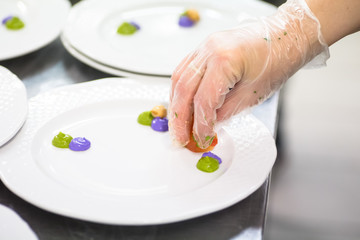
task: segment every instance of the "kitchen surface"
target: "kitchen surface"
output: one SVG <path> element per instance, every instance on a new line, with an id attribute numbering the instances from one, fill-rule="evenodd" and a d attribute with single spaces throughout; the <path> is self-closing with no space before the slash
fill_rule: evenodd
<path id="1" fill-rule="evenodd" d="M 360 103 L 358 99 L 360 86 L 360 32 L 344 38 L 330 47 L 330 57 L 325 68 L 301 70 L 287 82 L 282 92 L 281 111 L 279 120 L 278 145 L 278 157 L 272 173 L 265 239 L 272 240 L 301 240 L 305 239 L 328 240 L 354 240 L 360 238 L 360 209 L 358 205 L 360 198 L 359 188 L 360 184 Z"/>

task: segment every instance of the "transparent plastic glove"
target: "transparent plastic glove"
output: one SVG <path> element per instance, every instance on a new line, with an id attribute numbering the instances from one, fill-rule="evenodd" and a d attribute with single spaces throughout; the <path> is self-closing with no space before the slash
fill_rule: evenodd
<path id="1" fill-rule="evenodd" d="M 187 144 L 191 136 L 191 131 L 200 148 L 207 148 L 211 143 L 211 139 L 215 135 L 214 128 L 216 123 L 225 120 L 247 108 L 262 102 L 278 90 L 287 79 L 308 62 L 317 56 L 319 62 L 313 64 L 315 65 L 324 64 L 328 56 L 328 47 L 323 40 L 320 30 L 320 24 L 303 0 L 293 0 L 286 3 L 280 7 L 275 15 L 260 19 L 248 21 L 237 28 L 212 34 L 194 51 L 187 56 L 175 70 L 172 76 L 172 84 L 170 96 L 169 117 L 170 132 L 175 141 L 183 146 Z"/>

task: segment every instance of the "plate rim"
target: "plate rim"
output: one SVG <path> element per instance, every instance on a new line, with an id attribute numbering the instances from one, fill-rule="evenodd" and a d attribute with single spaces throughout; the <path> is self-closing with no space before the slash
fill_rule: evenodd
<path id="1" fill-rule="evenodd" d="M 171 75 L 159 75 L 153 74 L 139 73 L 122 69 L 117 68 L 107 65 L 103 64 L 99 61 L 88 56 L 84 54 L 72 46 L 68 40 L 66 38 L 64 34 L 60 34 L 60 39 L 63 45 L 68 52 L 74 57 L 78 60 L 87 65 L 101 71 L 118 76 L 141 79 L 148 79 L 150 80 L 156 78 L 171 78 Z"/>
<path id="2" fill-rule="evenodd" d="M 52 42 L 58 37 L 62 30 L 64 26 L 69 12 L 71 8 L 71 4 L 69 0 L 45 0 L 47 1 L 39 0 L 34 0 L 42 3 L 46 3 L 46 5 L 42 5 L 42 7 L 51 7 L 55 5 L 52 9 L 58 9 L 60 4 L 62 5 L 61 8 L 66 11 L 61 20 L 54 18 L 54 23 L 57 22 L 58 28 L 54 31 L 45 31 L 50 28 L 53 29 L 54 24 L 50 24 L 49 28 L 45 29 L 42 29 L 43 34 L 44 32 L 43 38 L 25 45 L 27 47 L 22 47 L 21 50 L 16 50 L 12 52 L 5 54 L 4 55 L 0 54 L 0 61 L 4 61 L 25 55 L 36 51 L 48 45 Z M 25 43 L 30 42 L 25 38 L 21 43 Z M 44 21 L 48 21 L 48 19 L 44 19 Z M 47 9 L 41 9 L 44 11 Z"/>
<path id="3" fill-rule="evenodd" d="M 156 72 L 157 70 L 150 69 L 144 70 L 139 69 L 139 67 L 118 66 L 116 63 L 116 67 L 113 61 L 104 62 L 100 60 L 96 60 L 96 56 L 91 53 L 89 49 L 86 49 L 77 43 L 69 32 L 71 32 L 74 25 L 72 22 L 73 15 L 81 13 L 83 7 L 86 11 L 88 5 L 92 5 L 97 4 L 97 0 L 89 0 L 81 2 L 74 5 L 70 12 L 68 17 L 67 22 L 64 27 L 62 34 L 67 40 L 73 49 L 77 51 L 89 59 L 92 59 L 92 62 L 96 61 L 101 63 L 102 65 L 110 67 L 106 70 L 113 71 L 109 68 L 119 69 L 125 72 L 149 75 L 168 76 L 172 74 L 173 69 L 159 72 Z M 268 15 L 272 14 L 276 10 L 275 6 L 269 3 L 256 0 L 251 0 L 246 2 L 246 4 L 260 7 L 265 12 L 265 8 L 267 9 Z M 178 0 L 165 1 L 161 0 L 136 0 L 136 4 L 142 3 L 146 3 L 150 2 L 159 3 L 165 2 L 169 4 L 174 3 L 182 3 L 182 1 Z M 209 2 L 205 0 L 197 0 L 195 1 L 185 1 L 183 4 L 185 5 L 190 3 L 195 4 L 205 4 L 209 6 L 216 4 L 216 0 L 212 0 Z M 241 5 L 245 3 L 242 1 L 227 0 L 227 6 L 230 3 Z M 112 4 L 118 2 L 115 0 L 108 0 L 106 1 Z M 131 4 L 126 6 L 134 6 L 134 0 Z M 124 59 L 122 62 L 126 62 Z"/>

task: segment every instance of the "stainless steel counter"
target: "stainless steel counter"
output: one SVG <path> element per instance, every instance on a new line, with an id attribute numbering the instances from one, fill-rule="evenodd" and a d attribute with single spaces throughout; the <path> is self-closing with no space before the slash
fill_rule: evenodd
<path id="1" fill-rule="evenodd" d="M 0 203 L 12 209 L 20 215 L 40 239 L 150 239 L 254 239 L 262 239 L 266 216 L 269 186 L 269 177 L 260 188 L 244 200 L 224 210 L 201 217 L 181 222 L 162 225 L 142 226 L 117 226 L 93 223 L 65 217 L 45 211 L 30 204 L 18 197 L 7 189 L 4 185 L 0 182 Z M 40 50 L 22 57 L 4 61 L 0 61 L 0 64 L 15 73 L 24 83 L 30 98 L 41 92 L 57 87 L 112 76 L 88 67 L 67 53 L 58 38 L 54 42 Z M 270 99 L 261 105 L 253 109 L 253 114 L 265 124 L 275 136 L 278 101 L 278 93 Z"/>

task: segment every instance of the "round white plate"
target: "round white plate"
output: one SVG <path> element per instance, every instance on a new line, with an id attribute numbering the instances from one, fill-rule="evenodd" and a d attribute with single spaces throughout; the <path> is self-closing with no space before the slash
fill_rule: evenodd
<path id="1" fill-rule="evenodd" d="M 2 23 L 0 26 L 0 60 L 5 60 L 23 55 L 39 49 L 52 41 L 59 35 L 66 20 L 67 15 L 70 9 L 70 2 L 67 0 L 0 0 L 0 19 L 1 21 L 10 15 L 20 17 L 26 25 L 23 29 L 15 31 L 8 30 Z"/>
<path id="2" fill-rule="evenodd" d="M 231 28 L 236 26 L 243 20 L 250 16 L 262 16 L 271 14 L 276 10 L 275 6 L 256 0 L 239 1 L 235 0 L 218 1 L 214 0 L 170 0 L 166 1 L 156 0 L 135 0 L 129 1 L 107 0 L 102 1 L 94 0 L 88 0 L 77 3 L 71 10 L 63 34 L 73 48 L 77 50 L 83 55 L 100 62 L 105 65 L 122 70 L 148 74 L 170 76 L 173 70 L 183 57 L 192 50 L 212 32 Z M 190 7 L 198 9 L 201 19 L 193 28 L 183 28 L 178 25 L 178 19 L 180 14 Z M 138 23 L 141 29 L 130 37 L 117 34 L 117 27 L 125 21 L 134 21 Z"/>
<path id="3" fill-rule="evenodd" d="M 0 147 L 12 138 L 18 131 L 22 126 L 27 117 L 28 107 L 27 96 L 25 87 L 21 80 L 6 68 L 0 66 Z"/>
<path id="4" fill-rule="evenodd" d="M 198 170 L 195 165 L 202 154 L 193 153 L 186 149 L 172 146 L 169 133 L 154 132 L 151 128 L 137 123 L 137 118 L 140 113 L 151 109 L 155 105 L 166 104 L 170 84 L 161 80 L 148 81 L 123 78 L 109 78 L 60 88 L 41 94 L 31 99 L 28 119 L 16 138 L 0 150 L 0 168 L 1 178 L 5 185 L 16 194 L 37 206 L 56 213 L 76 218 L 103 223 L 133 225 L 159 224 L 184 220 L 216 211 L 227 207 L 243 199 L 256 190 L 266 179 L 275 161 L 276 150 L 273 138 L 264 125 L 251 115 L 239 115 L 218 132 L 219 142 L 214 151 L 224 161 L 215 173 L 205 173 Z M 74 152 L 68 149 L 60 149 L 51 145 L 52 138 L 60 131 L 78 137 L 85 137 L 91 141 L 92 147 L 84 152 Z"/>
<path id="5" fill-rule="evenodd" d="M 65 38 L 63 34 L 61 36 L 61 40 L 63 45 L 68 52 L 73 56 L 82 62 L 87 65 L 103 72 L 117 76 L 128 77 L 136 79 L 153 80 L 154 78 L 157 79 L 169 80 L 170 76 L 161 76 L 145 74 L 137 73 L 124 70 L 123 70 L 102 64 L 102 63 L 88 57 L 84 55 L 70 45 L 66 38 Z"/>
<path id="6" fill-rule="evenodd" d="M 34 233 L 29 227 L 28 224 L 23 221 L 15 212 L 8 208 L 2 205 L 0 205 L 0 239 L 13 239 L 34 240 L 38 239 Z"/>

